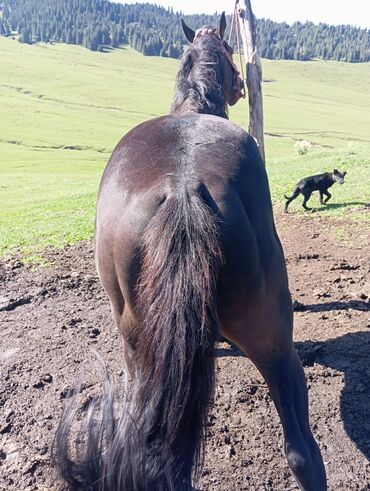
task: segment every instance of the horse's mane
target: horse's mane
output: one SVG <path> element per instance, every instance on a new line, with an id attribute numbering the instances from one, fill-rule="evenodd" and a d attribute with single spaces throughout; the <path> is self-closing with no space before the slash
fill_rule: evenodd
<path id="1" fill-rule="evenodd" d="M 220 40 L 215 36 L 211 35 L 207 35 L 197 40 L 195 45 L 190 45 L 185 52 L 181 60 L 181 65 L 176 80 L 175 93 L 170 112 L 173 113 L 186 111 L 216 115 L 228 119 L 227 105 L 227 101 L 222 89 L 222 76 L 220 52 Z"/>

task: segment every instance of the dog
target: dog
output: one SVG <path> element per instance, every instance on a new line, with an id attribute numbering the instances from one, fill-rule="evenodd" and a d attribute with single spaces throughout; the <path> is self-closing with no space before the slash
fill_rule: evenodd
<path id="1" fill-rule="evenodd" d="M 347 173 L 347 171 L 341 172 L 336 169 L 334 169 L 332 173 L 328 172 L 304 178 L 299 181 L 290 197 L 284 195 L 287 200 L 284 209 L 287 214 L 289 205 L 300 193 L 305 197 L 302 206 L 309 211 L 313 209 L 307 206 L 307 203 L 310 198 L 313 191 L 319 191 L 320 195 L 320 205 L 326 204 L 332 195 L 327 190 L 336 182 L 340 184 L 344 184 L 344 178 Z M 323 195 L 327 196 L 325 200 L 323 200 Z"/>

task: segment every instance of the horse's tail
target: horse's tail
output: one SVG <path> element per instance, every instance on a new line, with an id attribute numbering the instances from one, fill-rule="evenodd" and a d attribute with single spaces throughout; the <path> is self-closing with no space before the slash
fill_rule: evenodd
<path id="1" fill-rule="evenodd" d="M 201 196 L 201 190 L 191 191 L 185 189 L 178 195 L 170 196 L 161 206 L 148 227 L 145 237 L 145 251 L 139 291 L 138 311 L 145 313 L 142 322 L 144 329 L 139 335 L 136 358 L 139 372 L 135 396 L 135 413 L 143 415 L 140 427 L 147 463 L 148 484 L 157 483 L 158 489 L 190 490 L 192 469 L 199 470 L 202 462 L 202 444 L 208 407 L 214 384 L 214 345 L 218 332 L 215 288 L 220 255 L 218 228 L 214 213 Z"/>
<path id="2" fill-rule="evenodd" d="M 206 419 L 214 385 L 214 346 L 218 333 L 218 324 L 215 293 L 217 272 L 221 261 L 220 241 L 216 216 L 199 189 L 192 191 L 184 190 L 181 194 L 169 196 L 160 206 L 147 228 L 144 238 L 145 246 L 136 309 L 142 327 L 135 334 L 135 370 L 129 383 L 129 389 L 118 422 L 110 417 L 113 402 L 110 396 L 102 403 L 101 415 L 108 414 L 107 421 L 95 427 L 106 435 L 93 435 L 94 425 L 88 423 L 88 439 L 102 448 L 86 451 L 91 461 L 83 465 L 92 472 L 91 458 L 101 468 L 94 477 L 102 489 L 136 491 L 191 491 L 192 476 L 198 476 L 202 466 Z M 101 429 L 110 422 L 110 428 Z M 85 489 L 101 489 L 90 486 Z"/>

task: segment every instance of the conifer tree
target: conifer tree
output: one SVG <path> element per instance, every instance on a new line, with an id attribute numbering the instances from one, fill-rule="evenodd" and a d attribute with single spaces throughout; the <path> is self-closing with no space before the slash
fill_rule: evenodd
<path id="1" fill-rule="evenodd" d="M 17 31 L 19 41 L 24 43 L 49 42 L 61 42 L 82 45 L 91 50 L 104 50 L 104 46 L 116 47 L 123 43 L 127 43 L 137 50 L 149 55 L 180 57 L 187 43 L 181 29 L 181 15 L 170 8 L 166 9 L 152 4 L 123 5 L 105 0 L 1 0 L 2 12 L 0 19 L 0 35 L 8 36 Z M 370 30 L 355 28 L 351 26 L 333 26 L 323 23 L 317 24 L 296 22 L 290 25 L 284 22 L 279 23 L 266 19 L 258 19 L 257 24 L 257 34 L 259 50 L 262 57 L 273 59 L 291 59 L 306 60 L 318 58 L 354 62 L 370 62 Z M 218 16 L 201 14 L 184 16 L 187 23 L 192 26 L 217 25 Z"/>

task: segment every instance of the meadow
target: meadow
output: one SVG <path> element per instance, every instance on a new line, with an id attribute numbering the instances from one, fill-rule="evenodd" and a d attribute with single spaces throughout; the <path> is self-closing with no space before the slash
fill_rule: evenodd
<path id="1" fill-rule="evenodd" d="M 128 130 L 142 121 L 169 112 L 179 60 L 143 56 L 132 49 L 124 47 L 104 53 L 95 53 L 80 47 L 57 44 L 26 45 L 0 36 L 0 257 L 18 252 L 28 260 L 35 260 L 46 246 L 58 247 L 93 236 L 96 195 L 102 171 L 115 145 Z M 305 175 L 331 170 L 335 167 L 348 172 L 347 182 L 340 188 L 333 188 L 333 205 L 318 210 L 334 219 L 345 216 L 363 222 L 369 215 L 363 211 L 370 194 L 370 92 L 367 87 L 370 76 L 370 64 L 354 64 L 318 61 L 307 62 L 263 60 L 265 121 L 267 166 L 274 205 L 283 206 L 283 194 L 291 191 L 296 181 Z M 248 124 L 248 104 L 244 101 L 230 110 L 230 119 L 246 129 Z M 307 153 L 301 157 L 293 145 L 302 138 L 312 143 Z M 292 212 L 302 210 L 298 199 L 291 206 Z M 318 205 L 314 196 L 311 204 Z"/>

